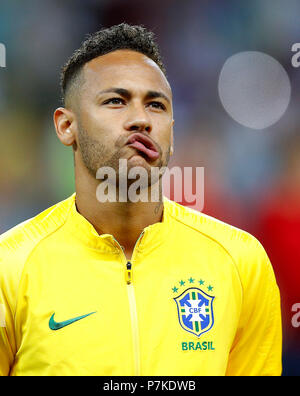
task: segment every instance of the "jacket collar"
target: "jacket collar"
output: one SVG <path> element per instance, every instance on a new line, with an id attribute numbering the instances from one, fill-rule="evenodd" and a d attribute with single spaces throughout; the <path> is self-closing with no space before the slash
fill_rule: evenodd
<path id="1" fill-rule="evenodd" d="M 69 198 L 70 202 L 70 208 L 66 223 L 66 226 L 71 235 L 87 247 L 100 250 L 104 253 L 119 254 L 120 250 L 112 234 L 99 234 L 91 223 L 77 211 L 76 204 L 76 192 Z M 143 253 L 148 252 L 154 249 L 158 246 L 163 243 L 167 235 L 168 225 L 171 219 L 170 215 L 171 203 L 166 197 L 163 197 L 163 202 L 164 208 L 162 221 L 148 226 L 143 231 L 143 236 L 138 247 L 139 252 L 143 251 Z"/>

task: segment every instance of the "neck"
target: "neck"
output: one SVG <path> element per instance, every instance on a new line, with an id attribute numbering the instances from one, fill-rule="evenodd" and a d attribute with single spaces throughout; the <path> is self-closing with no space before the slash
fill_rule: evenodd
<path id="1" fill-rule="evenodd" d="M 135 244 L 144 228 L 152 224 L 162 221 L 163 213 L 163 201 L 161 185 L 161 179 L 157 182 L 159 186 L 151 186 L 159 188 L 159 197 L 158 202 L 151 202 L 151 199 L 146 202 L 106 202 L 102 203 L 97 200 L 96 192 L 99 185 L 99 180 L 94 179 L 91 175 L 81 175 L 76 171 L 75 181 L 76 185 L 76 203 L 77 211 L 91 223 L 99 234 L 111 234 L 125 250 L 128 257 L 132 252 Z M 150 190 L 147 195 L 150 196 Z"/>

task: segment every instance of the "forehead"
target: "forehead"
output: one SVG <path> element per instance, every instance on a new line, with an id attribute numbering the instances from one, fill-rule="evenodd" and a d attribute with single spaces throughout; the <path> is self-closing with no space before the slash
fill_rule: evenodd
<path id="1" fill-rule="evenodd" d="M 84 81 L 83 90 L 92 94 L 110 87 L 117 87 L 140 92 L 152 90 L 161 91 L 171 98 L 172 94 L 170 86 L 165 76 L 156 63 L 146 56 L 137 52 L 129 50 L 119 50 L 97 57 L 84 65 L 83 72 Z"/>

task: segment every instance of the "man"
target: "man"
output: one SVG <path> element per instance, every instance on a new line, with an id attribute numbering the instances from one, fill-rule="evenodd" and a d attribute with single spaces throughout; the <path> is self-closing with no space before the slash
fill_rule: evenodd
<path id="1" fill-rule="evenodd" d="M 64 106 L 54 112 L 54 121 L 58 137 L 63 144 L 73 147 L 75 167 L 76 194 L 4 234 L 0 241 L 0 301 L 2 308 L 2 322 L 0 342 L 0 374 L 8 375 L 281 375 L 281 328 L 279 292 L 270 263 L 264 250 L 257 240 L 247 233 L 175 203 L 161 196 L 161 174 L 153 181 L 150 176 L 153 168 L 165 168 L 173 151 L 173 130 L 172 93 L 152 33 L 141 27 L 121 24 L 91 35 L 71 57 L 62 72 Z M 116 171 L 115 188 L 124 197 L 121 180 L 125 173 L 128 183 L 125 199 L 100 203 L 98 170 L 104 168 Z M 155 185 L 159 187 L 159 200 L 136 202 L 128 199 L 132 182 L 128 173 L 136 167 L 145 170 L 147 175 L 140 190 L 150 191 Z M 126 162 L 126 169 L 119 169 L 120 159 Z"/>

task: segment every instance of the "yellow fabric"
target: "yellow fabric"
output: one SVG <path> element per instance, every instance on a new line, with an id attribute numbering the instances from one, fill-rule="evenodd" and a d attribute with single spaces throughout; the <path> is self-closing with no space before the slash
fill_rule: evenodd
<path id="1" fill-rule="evenodd" d="M 164 221 L 147 227 L 136 245 L 132 259 L 132 284 L 126 282 L 126 258 L 118 242 L 110 235 L 99 236 L 91 224 L 77 212 L 74 193 L 71 197 L 12 229 L 0 237 L 0 303 L 5 314 L 0 329 L 0 375 L 281 375 L 281 321 L 279 292 L 270 262 L 260 243 L 250 234 L 170 201 L 164 197 Z M 198 337 L 181 325 L 175 299 L 183 294 L 189 287 L 192 291 L 199 290 L 212 297 L 213 326 Z M 58 330 L 50 330 L 49 320 L 53 313 L 56 323 L 92 313 L 94 313 Z"/>

